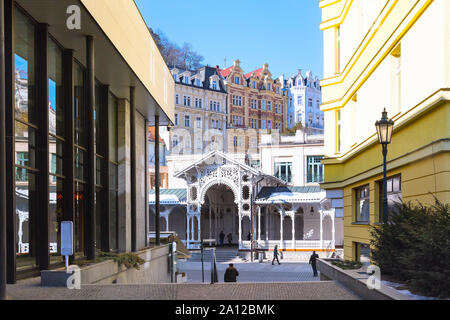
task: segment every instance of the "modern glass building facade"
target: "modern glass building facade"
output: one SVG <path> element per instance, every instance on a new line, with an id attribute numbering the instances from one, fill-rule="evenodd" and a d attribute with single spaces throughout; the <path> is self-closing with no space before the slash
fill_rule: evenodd
<path id="1" fill-rule="evenodd" d="M 127 11 L 135 19 L 112 25 L 99 14 L 98 7 L 111 7 L 111 3 L 103 0 L 57 1 L 3 0 L 4 13 L 1 17 L 4 23 L 4 76 L 4 108 L 5 116 L 0 125 L 5 127 L 4 141 L 6 201 L 4 205 L 6 214 L 6 266 L 8 283 L 14 283 L 18 278 L 63 265 L 60 225 L 62 221 L 74 221 L 74 256 L 70 259 L 93 259 L 98 252 L 117 252 L 136 251 L 147 246 L 148 224 L 146 190 L 138 194 L 133 183 L 146 180 L 147 168 L 135 164 L 148 162 L 147 125 L 167 125 L 173 119 L 173 80 L 133 1 L 122 1 L 119 7 L 111 9 L 111 18 L 124 19 L 121 11 Z M 69 29 L 68 7 L 74 4 L 79 9 L 80 29 Z M 137 43 L 143 47 L 139 54 L 149 56 L 148 62 L 138 64 L 139 57 L 127 47 Z M 137 30 L 134 38 L 124 45 L 121 36 L 128 27 Z"/>

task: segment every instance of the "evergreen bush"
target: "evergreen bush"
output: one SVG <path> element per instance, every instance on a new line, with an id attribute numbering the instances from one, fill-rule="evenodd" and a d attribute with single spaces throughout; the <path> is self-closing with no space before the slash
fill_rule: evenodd
<path id="1" fill-rule="evenodd" d="M 371 231 L 372 238 L 371 243 L 372 250 L 371 255 L 373 262 L 380 267 L 382 274 L 388 275 L 405 283 L 411 292 L 423 295 L 442 298 L 450 297 L 450 206 L 435 199 L 435 204 L 427 207 L 419 202 L 417 206 L 410 203 L 400 203 L 391 215 L 388 222 L 380 225 L 372 226 Z"/>

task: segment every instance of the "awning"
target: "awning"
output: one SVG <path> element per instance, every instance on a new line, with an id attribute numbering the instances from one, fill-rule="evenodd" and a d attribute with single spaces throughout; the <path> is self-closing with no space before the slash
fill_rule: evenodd
<path id="1" fill-rule="evenodd" d="M 318 187 L 263 187 L 255 200 L 255 204 L 272 204 L 295 203 L 318 203 L 323 200 L 326 196 L 326 192 Z"/>

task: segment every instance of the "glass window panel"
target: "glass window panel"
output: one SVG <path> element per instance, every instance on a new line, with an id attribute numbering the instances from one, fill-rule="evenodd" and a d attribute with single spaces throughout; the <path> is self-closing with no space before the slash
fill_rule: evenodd
<path id="1" fill-rule="evenodd" d="M 85 218 L 84 214 L 85 212 L 84 185 L 81 183 L 75 183 L 75 193 L 74 197 L 75 203 L 74 226 L 74 230 L 75 250 L 78 256 L 84 256 L 85 242 L 85 226 L 84 228 Z"/>
<path id="2" fill-rule="evenodd" d="M 16 251 L 16 268 L 18 271 L 37 266 L 36 265 L 36 228 L 35 201 L 36 197 L 35 180 L 35 174 L 25 170 L 22 175 L 23 179 L 16 181 L 15 193 L 16 199 Z"/>
<path id="3" fill-rule="evenodd" d="M 25 122 L 35 123 L 34 108 L 34 85 L 35 81 L 34 77 L 35 59 L 35 31 L 34 27 L 26 17 L 19 10 L 14 10 L 14 48 L 15 52 L 14 56 L 15 80 L 15 117 Z"/>
<path id="4" fill-rule="evenodd" d="M 95 224 L 96 222 L 95 229 L 96 227 L 95 238 L 96 243 L 95 245 L 97 250 L 101 250 L 101 231 L 102 221 L 101 217 L 102 207 L 102 188 L 96 188 L 95 197 Z"/>
<path id="5" fill-rule="evenodd" d="M 74 120 L 75 134 L 74 138 L 75 144 L 81 146 L 86 147 L 87 143 L 87 134 L 86 130 L 87 126 L 86 111 L 85 73 L 81 66 L 77 63 L 75 63 L 74 68 Z"/>
<path id="6" fill-rule="evenodd" d="M 81 180 L 85 180 L 85 174 L 84 170 L 85 164 L 85 154 L 86 152 L 78 148 L 75 148 L 74 156 L 75 166 L 74 164 L 75 170 L 75 178 Z"/>
<path id="7" fill-rule="evenodd" d="M 369 202 L 370 202 L 369 195 L 369 187 L 367 186 L 363 186 L 356 190 L 356 221 L 361 222 L 368 222 L 369 220 L 370 211 Z"/>
<path id="8" fill-rule="evenodd" d="M 49 162 L 50 173 L 52 174 L 56 174 L 63 175 L 63 149 L 64 145 L 63 142 L 50 135 L 49 140 L 49 151 L 50 155 L 49 158 L 50 164 Z"/>
<path id="9" fill-rule="evenodd" d="M 20 122 L 16 121 L 15 124 L 15 144 L 16 154 L 27 154 L 26 161 L 21 160 L 16 157 L 16 164 L 21 165 L 27 166 L 33 168 L 35 167 L 35 152 L 36 148 L 35 139 L 35 129 L 29 126 L 25 125 Z"/>
<path id="10" fill-rule="evenodd" d="M 62 51 L 52 39 L 49 39 L 48 44 L 48 73 L 49 77 L 48 81 L 49 89 L 49 130 L 50 134 L 61 136 L 64 136 L 64 111 L 63 104 L 62 75 Z"/>
<path id="11" fill-rule="evenodd" d="M 63 190 L 64 180 L 50 175 L 49 180 L 49 246 L 49 251 L 52 256 L 56 256 L 60 255 L 60 240 L 61 236 L 60 231 L 60 224 L 63 220 L 64 214 L 63 208 L 64 208 L 63 194 Z"/>

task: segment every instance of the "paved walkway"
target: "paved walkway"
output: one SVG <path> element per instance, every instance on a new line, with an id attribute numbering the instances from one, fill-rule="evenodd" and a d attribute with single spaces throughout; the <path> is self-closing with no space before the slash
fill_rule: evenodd
<path id="1" fill-rule="evenodd" d="M 212 285 L 208 284 L 153 284 L 131 285 L 83 285 L 80 290 L 71 290 L 63 288 L 46 288 L 40 287 L 39 278 L 22 281 L 15 285 L 7 285 L 9 299 L 26 300 L 356 300 L 360 298 L 339 284 L 331 281 L 313 282 L 301 282 L 255 283 L 220 283 Z"/>
<path id="2" fill-rule="evenodd" d="M 276 264 L 272 266 L 271 262 L 257 263 L 241 262 L 243 263 L 234 263 L 235 268 L 239 271 L 238 282 L 285 282 L 308 281 L 318 281 L 320 277 L 314 277 L 312 269 L 310 265 L 306 263 L 302 263 L 282 262 L 281 265 Z M 185 272 L 189 283 L 202 283 L 202 266 L 201 262 L 189 262 L 179 263 L 178 267 L 179 271 Z M 225 270 L 228 266 L 228 263 L 217 263 L 218 275 L 219 282 L 223 282 Z M 204 262 L 204 274 L 205 282 L 210 282 L 210 273 L 211 267 L 209 262 Z"/>

